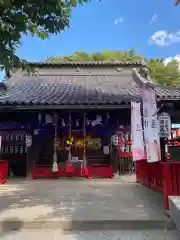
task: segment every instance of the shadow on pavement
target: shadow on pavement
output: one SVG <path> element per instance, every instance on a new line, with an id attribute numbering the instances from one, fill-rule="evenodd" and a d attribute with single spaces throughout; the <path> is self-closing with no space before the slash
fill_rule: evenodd
<path id="1" fill-rule="evenodd" d="M 4 237 L 8 235 L 8 234 L 12 234 L 13 231 L 19 231 L 21 230 L 23 225 L 23 221 L 22 221 L 17 218 L 9 218 L 1 222 L 0 237 Z"/>
<path id="2" fill-rule="evenodd" d="M 8 234 L 9 232 L 22 229 L 51 229 L 77 228 L 86 228 L 96 229 L 103 225 L 98 223 L 105 222 L 104 230 L 109 224 L 118 225 L 120 220 L 122 226 L 127 225 L 126 221 L 136 221 L 136 224 L 140 224 L 145 220 L 154 225 L 163 222 L 165 216 L 162 196 L 148 189 L 136 184 L 126 183 L 126 179 L 122 182 L 104 179 L 100 180 L 84 180 L 82 181 L 57 179 L 56 181 L 52 180 L 33 180 L 11 182 L 0 187 L 0 226 L 3 234 Z"/>

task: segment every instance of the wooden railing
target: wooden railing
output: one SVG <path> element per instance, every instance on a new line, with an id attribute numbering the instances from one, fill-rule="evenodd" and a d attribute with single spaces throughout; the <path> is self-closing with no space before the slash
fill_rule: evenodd
<path id="1" fill-rule="evenodd" d="M 8 161 L 6 160 L 0 160 L 0 184 L 3 184 L 7 182 L 8 178 Z"/>
<path id="2" fill-rule="evenodd" d="M 154 190 L 158 191 L 163 192 L 164 195 L 165 207 L 167 210 L 169 207 L 168 197 L 171 196 L 180 196 L 180 162 L 165 162 L 149 163 L 148 164 L 146 160 L 136 161 L 136 176 L 137 182 L 138 182 Z"/>

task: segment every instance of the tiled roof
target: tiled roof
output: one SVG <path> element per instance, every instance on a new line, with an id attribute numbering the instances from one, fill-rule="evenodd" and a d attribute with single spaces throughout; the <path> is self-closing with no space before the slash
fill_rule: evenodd
<path id="1" fill-rule="evenodd" d="M 7 81 L 7 91 L 6 95 L 0 98 L 0 104 L 47 104 L 52 105 L 56 104 L 60 105 L 79 104 L 120 104 L 123 102 L 129 102 L 130 99 L 138 99 L 139 96 L 138 91 L 136 84 L 132 80 L 132 78 L 125 77 L 121 78 L 118 76 L 69 76 L 38 76 L 24 77 L 16 81 Z"/>
<path id="2" fill-rule="evenodd" d="M 43 73 L 43 71 L 33 75 L 16 74 L 9 79 L 5 81 L 6 87 L 7 87 L 6 92 L 2 95 L 0 95 L 0 105 L 28 105 L 32 104 L 37 105 L 111 105 L 119 105 L 124 103 L 128 103 L 132 100 L 139 100 L 141 94 L 140 87 L 137 80 L 142 81 L 142 80 L 135 71 L 136 79 L 132 73 L 134 71 L 131 69 L 128 74 L 122 74 L 117 72 L 113 74 L 108 74 L 102 71 L 100 74 L 83 73 L 67 74 L 57 68 L 65 66 L 78 67 L 80 63 L 76 62 L 71 62 L 70 66 L 68 62 L 63 62 L 59 64 L 53 64 L 35 63 L 36 66 L 48 67 L 52 67 L 51 71 L 48 70 Z M 180 99 L 180 90 L 176 88 L 172 89 L 163 88 L 159 86 L 155 86 L 157 93 L 159 99 Z M 116 65 L 117 62 L 100 62 L 83 62 L 81 66 L 97 66 L 92 64 L 107 66 L 125 66 L 125 62 L 120 62 Z M 134 67 L 134 63 L 126 62 L 126 64 Z M 140 63 L 136 62 L 137 66 L 140 66 Z"/>
<path id="3" fill-rule="evenodd" d="M 178 87 L 171 88 L 169 87 L 165 87 L 157 85 L 155 85 L 156 92 L 158 99 L 163 100 L 180 100 L 180 88 Z"/>
<path id="4" fill-rule="evenodd" d="M 67 60 L 69 61 L 63 61 L 55 62 L 57 61 L 45 62 L 31 62 L 30 65 L 42 67 L 55 67 L 53 68 L 59 67 L 70 66 L 74 67 L 83 66 L 89 67 L 108 66 L 130 66 L 135 67 L 140 66 L 142 65 L 141 61 L 73 61 Z"/>
<path id="5" fill-rule="evenodd" d="M 151 84 L 154 88 L 156 92 L 157 98 L 157 100 L 170 100 L 168 101 L 175 100 L 180 100 L 180 88 L 178 87 L 170 87 L 157 84 L 152 82 L 150 78 L 149 81 L 145 78 L 142 77 L 137 70 L 138 69 L 134 69 L 133 72 L 133 78 L 135 82 L 136 82 L 138 86 L 143 87 L 143 84 Z"/>

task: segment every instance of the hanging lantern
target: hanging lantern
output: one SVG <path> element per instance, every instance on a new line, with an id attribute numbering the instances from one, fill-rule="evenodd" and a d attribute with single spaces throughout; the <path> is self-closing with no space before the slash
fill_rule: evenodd
<path id="1" fill-rule="evenodd" d="M 54 122 L 53 121 L 52 116 L 50 114 L 46 114 L 45 117 L 45 122 L 46 124 Z"/>
<path id="2" fill-rule="evenodd" d="M 40 125 L 42 121 L 42 117 L 40 113 L 38 115 L 38 122 Z"/>

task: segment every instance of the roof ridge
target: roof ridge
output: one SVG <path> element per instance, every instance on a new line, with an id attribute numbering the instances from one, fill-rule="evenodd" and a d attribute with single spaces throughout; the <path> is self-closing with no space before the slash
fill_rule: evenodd
<path id="1" fill-rule="evenodd" d="M 120 65 L 125 66 L 130 66 L 132 65 L 141 66 L 142 64 L 140 60 L 139 61 L 129 60 L 123 61 L 115 60 L 113 61 L 109 60 L 103 61 L 105 60 L 95 61 L 90 60 L 88 61 L 83 61 L 65 60 L 61 60 L 63 61 L 55 62 L 56 61 L 48 62 L 35 62 L 37 61 L 31 62 L 27 62 L 31 65 L 36 66 L 63 66 L 67 65 L 72 66 L 93 66 L 91 65 L 98 66 L 108 66 L 106 65 L 112 66 L 112 65 L 116 66 Z"/>
<path id="2" fill-rule="evenodd" d="M 158 87 L 165 90 L 180 90 L 180 86 L 167 86 L 160 84 L 157 83 L 152 81 L 152 80 L 149 76 L 148 74 L 147 77 L 148 78 L 143 77 L 138 71 L 136 68 L 133 68 L 132 74 L 133 78 L 140 88 L 141 87 L 142 87 L 146 85 L 146 86 L 148 85 L 154 88 L 157 88 Z"/>
<path id="3" fill-rule="evenodd" d="M 148 74 L 147 72 L 147 77 L 142 76 L 140 72 L 137 72 L 139 71 L 135 68 L 133 68 L 132 73 L 133 78 L 138 86 L 141 88 L 145 86 L 150 86 L 154 88 L 155 86 L 155 84 L 151 79 Z"/>

